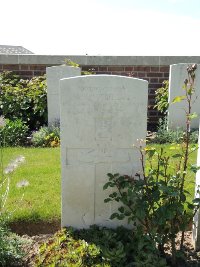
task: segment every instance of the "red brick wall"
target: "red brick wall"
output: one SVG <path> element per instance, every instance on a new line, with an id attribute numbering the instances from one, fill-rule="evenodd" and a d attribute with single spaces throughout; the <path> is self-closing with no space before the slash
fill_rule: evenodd
<path id="1" fill-rule="evenodd" d="M 25 79 L 29 79 L 33 77 L 33 76 L 37 76 L 44 75 L 46 72 L 46 65 L 27 65 L 14 64 L 10 65 L 0 65 L 0 72 L 3 71 L 12 71 L 19 75 L 23 78 Z"/>
<path id="2" fill-rule="evenodd" d="M 165 65 L 166 66 L 140 66 L 135 66 L 81 66 L 83 71 L 88 71 L 93 70 L 97 74 L 111 74 L 116 75 L 129 76 L 147 80 L 149 83 L 148 114 L 148 129 L 155 129 L 155 126 L 158 122 L 158 120 L 161 116 L 158 111 L 153 108 L 155 101 L 155 90 L 162 86 L 162 82 L 167 79 L 169 79 L 169 66 Z M 0 71 L 12 71 L 20 75 L 23 79 L 28 79 L 34 76 L 42 75 L 46 73 L 46 68 L 52 65 L 37 65 L 29 64 L 31 65 L 25 64 L 27 65 L 19 64 L 13 64 L 9 65 L 1 64 L 0 67 Z"/>

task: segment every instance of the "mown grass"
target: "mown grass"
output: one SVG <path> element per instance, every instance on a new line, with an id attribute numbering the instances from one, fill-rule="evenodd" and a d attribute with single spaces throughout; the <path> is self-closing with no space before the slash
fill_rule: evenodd
<path id="1" fill-rule="evenodd" d="M 24 156 L 26 160 L 24 164 L 20 165 L 10 177 L 10 190 L 6 206 L 6 208 L 11 214 L 10 221 L 16 221 L 20 220 L 27 221 L 38 221 L 43 220 L 48 221 L 52 221 L 56 219 L 60 219 L 61 211 L 61 185 L 60 176 L 61 178 L 60 169 L 60 148 L 5 148 L 3 152 L 3 157 L 4 167 L 13 159 L 20 155 Z M 193 173 L 189 172 L 187 176 L 186 188 L 191 194 L 188 199 L 191 200 L 194 195 L 194 186 L 195 176 Z M 157 145 L 152 145 L 157 148 L 164 147 L 169 154 L 173 153 L 180 148 L 176 145 Z M 17 187 L 17 184 L 23 180 L 29 181 L 29 185 L 26 187 Z M 195 164 L 196 162 L 196 151 L 190 155 L 190 163 Z M 175 149 L 170 150 L 171 147 Z"/>
<path id="2" fill-rule="evenodd" d="M 58 148 L 5 148 L 3 152 L 4 162 L 5 167 L 11 160 L 22 154 L 25 158 L 25 162 L 10 175 L 10 190 L 6 207 L 11 214 L 10 221 L 24 220 L 32 220 L 30 221 L 46 220 L 50 221 L 55 219 L 59 219 L 61 210 L 60 205 L 61 192 L 60 179 L 60 149 Z M 23 180 L 29 181 L 29 185 L 26 187 L 17 187 L 17 184 Z"/>

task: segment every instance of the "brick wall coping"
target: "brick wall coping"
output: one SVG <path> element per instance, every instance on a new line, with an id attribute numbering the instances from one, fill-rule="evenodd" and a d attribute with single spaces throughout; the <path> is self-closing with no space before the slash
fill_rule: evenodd
<path id="1" fill-rule="evenodd" d="M 83 66 L 85 65 L 98 66 L 106 65 L 107 66 L 115 66 L 119 65 L 123 66 L 144 65 L 155 65 L 153 66 L 168 65 L 182 63 L 195 63 L 200 64 L 200 56 L 91 56 L 83 55 L 79 56 L 73 55 L 65 55 L 61 56 L 59 55 L 8 55 L 0 54 L 0 64 L 22 64 L 53 65 L 64 64 L 64 59 L 70 59 L 75 62 Z"/>

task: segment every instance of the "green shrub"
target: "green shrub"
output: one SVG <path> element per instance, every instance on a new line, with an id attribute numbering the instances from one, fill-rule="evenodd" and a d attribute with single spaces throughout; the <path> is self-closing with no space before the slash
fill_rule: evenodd
<path id="1" fill-rule="evenodd" d="M 35 266 L 55 266 L 59 267 L 64 266 L 111 267 L 115 267 L 124 266 L 129 267 L 133 266 L 140 267 L 162 267 L 166 266 L 165 260 L 157 255 L 155 248 L 149 241 L 148 236 L 138 239 L 136 235 L 135 237 L 133 232 L 122 227 L 115 229 L 101 228 L 97 226 L 91 226 L 90 229 L 74 230 L 71 228 L 62 230 L 56 233 L 53 238 L 50 239 L 45 243 L 40 246 L 39 253 L 35 258 Z"/>
<path id="2" fill-rule="evenodd" d="M 164 118 L 159 120 L 159 125 L 156 133 L 154 138 L 149 141 L 152 143 L 164 144 L 167 143 L 177 143 L 181 144 L 183 141 L 183 139 L 185 131 L 184 132 L 181 128 L 177 128 L 176 130 L 171 129 L 167 129 L 167 118 Z M 192 129 L 190 135 L 190 142 L 193 143 L 197 143 L 198 141 L 198 130 Z"/>
<path id="3" fill-rule="evenodd" d="M 4 222 L 1 217 L 0 224 L 0 266 L 4 267 L 7 266 L 22 266 L 22 260 L 24 256 L 24 253 L 22 247 L 23 244 L 20 238 L 16 235 L 11 233 L 7 227 L 5 222 Z"/>
<path id="4" fill-rule="evenodd" d="M 37 131 L 33 133 L 31 143 L 32 141 L 33 146 L 39 147 L 58 147 L 60 144 L 60 131 L 59 127 L 51 126 L 53 127 L 42 127 Z"/>
<path id="5" fill-rule="evenodd" d="M 6 119 L 6 123 L 4 127 L 0 129 L 0 142 L 5 146 L 22 146 L 27 144 L 27 140 L 29 129 L 29 128 L 26 124 L 21 121 L 21 119 L 17 119 L 13 121 Z"/>
<path id="6" fill-rule="evenodd" d="M 46 77 L 44 76 L 34 77 L 30 80 L 24 80 L 10 72 L 4 72 L 0 74 L 0 112 L 4 117 L 12 120 L 19 119 L 23 121 L 29 126 L 30 130 L 38 129 L 41 126 L 47 123 L 47 96 Z"/>
<path id="7" fill-rule="evenodd" d="M 170 81 L 166 80 L 164 81 L 163 81 L 162 85 L 163 85 L 162 87 L 157 89 L 155 93 L 156 97 L 155 95 L 156 106 L 155 104 L 154 108 L 157 108 L 157 110 L 164 114 L 166 114 L 169 104 L 168 102 L 169 88 L 169 82 Z"/>
<path id="8" fill-rule="evenodd" d="M 1 72 L 0 75 L 0 88 L 1 88 L 8 85 L 12 86 L 16 86 L 20 81 L 20 76 L 13 73 L 14 72 L 8 71 L 3 71 L 5 72 Z"/>

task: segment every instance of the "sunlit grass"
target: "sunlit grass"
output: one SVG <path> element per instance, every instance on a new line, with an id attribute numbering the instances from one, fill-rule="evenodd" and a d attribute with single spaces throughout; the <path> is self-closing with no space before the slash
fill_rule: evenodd
<path id="1" fill-rule="evenodd" d="M 60 199 L 61 195 L 60 180 L 60 148 L 5 148 L 3 153 L 4 159 L 4 165 L 6 166 L 11 159 L 15 159 L 17 156 L 21 155 L 25 156 L 25 163 L 20 166 L 16 171 L 11 174 L 10 185 L 10 190 L 7 202 L 7 209 L 11 214 L 10 221 L 23 220 L 47 220 L 49 221 L 60 218 Z M 30 185 L 20 187 L 19 181 L 27 181 Z"/>

